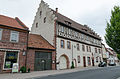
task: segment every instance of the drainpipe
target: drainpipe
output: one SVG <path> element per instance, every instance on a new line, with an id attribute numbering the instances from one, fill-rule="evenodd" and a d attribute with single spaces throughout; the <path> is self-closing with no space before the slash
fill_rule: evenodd
<path id="1" fill-rule="evenodd" d="M 27 67 L 27 58 L 28 46 L 28 42 L 29 34 L 29 30 L 27 33 L 27 38 L 26 49 L 26 53 L 25 64 L 26 69 Z"/>

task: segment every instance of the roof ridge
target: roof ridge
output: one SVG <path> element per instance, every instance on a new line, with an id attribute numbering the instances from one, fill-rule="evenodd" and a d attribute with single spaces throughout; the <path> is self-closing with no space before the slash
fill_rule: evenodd
<path id="1" fill-rule="evenodd" d="M 17 17 L 15 17 L 15 19 L 21 26 L 27 30 L 30 29 Z"/>

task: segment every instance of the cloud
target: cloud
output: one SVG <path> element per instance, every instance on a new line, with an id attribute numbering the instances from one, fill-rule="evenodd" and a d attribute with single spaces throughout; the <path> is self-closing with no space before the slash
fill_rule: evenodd
<path id="1" fill-rule="evenodd" d="M 100 36 L 104 37 L 105 33 L 106 23 L 106 21 L 109 21 L 111 14 L 111 9 L 112 9 L 114 5 L 120 5 L 120 1 L 118 0 L 44 0 L 45 2 L 49 4 L 52 9 L 58 8 L 58 12 L 59 12 L 64 15 L 76 21 L 81 24 L 86 24 L 94 30 L 99 34 L 100 34 Z M 15 17 L 18 16 L 27 26 L 31 28 L 32 24 L 38 8 L 41 1 L 42 0 L 0 0 L 0 14 L 6 15 L 11 17 Z"/>

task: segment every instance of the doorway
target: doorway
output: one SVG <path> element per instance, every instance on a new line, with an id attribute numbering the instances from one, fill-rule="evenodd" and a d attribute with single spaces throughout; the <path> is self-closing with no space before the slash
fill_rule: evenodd
<path id="1" fill-rule="evenodd" d="M 83 66 L 86 67 L 86 59 L 84 55 L 83 60 Z"/>
<path id="2" fill-rule="evenodd" d="M 37 71 L 47 70 L 51 70 L 52 68 L 52 53 L 50 52 L 36 52 L 35 55 L 35 61 L 34 70 Z"/>

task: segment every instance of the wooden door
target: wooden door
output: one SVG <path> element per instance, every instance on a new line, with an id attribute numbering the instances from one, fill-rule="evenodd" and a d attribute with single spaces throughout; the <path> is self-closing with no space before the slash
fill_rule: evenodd
<path id="1" fill-rule="evenodd" d="M 83 66 L 86 67 L 86 59 L 84 55 L 83 60 Z"/>
<path id="2" fill-rule="evenodd" d="M 94 66 L 94 58 L 92 58 L 92 66 Z"/>

